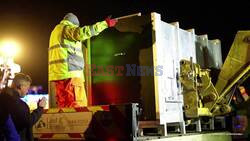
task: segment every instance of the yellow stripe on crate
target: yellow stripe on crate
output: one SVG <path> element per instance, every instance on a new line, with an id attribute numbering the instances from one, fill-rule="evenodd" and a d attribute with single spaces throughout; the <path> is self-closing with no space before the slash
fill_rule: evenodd
<path id="1" fill-rule="evenodd" d="M 48 109 L 46 113 L 58 113 L 60 109 L 56 108 L 52 108 Z"/>
<path id="2" fill-rule="evenodd" d="M 77 111 L 73 108 L 63 108 L 62 111 L 65 112 L 75 112 Z"/>
<path id="3" fill-rule="evenodd" d="M 88 107 L 88 110 L 92 112 L 103 111 L 103 108 L 100 106 L 94 106 L 92 107 Z"/>
<path id="4" fill-rule="evenodd" d="M 69 135 L 67 134 L 54 134 L 52 138 L 55 139 L 70 139 Z"/>

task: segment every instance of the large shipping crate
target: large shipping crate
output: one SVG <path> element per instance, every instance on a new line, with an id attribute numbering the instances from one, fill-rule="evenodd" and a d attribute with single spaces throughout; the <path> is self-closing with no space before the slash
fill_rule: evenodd
<path id="1" fill-rule="evenodd" d="M 120 19 L 116 27 L 111 29 L 107 29 L 98 36 L 91 39 L 88 45 L 88 52 L 91 52 L 88 68 L 86 70 L 87 77 L 91 76 L 88 85 L 90 98 L 93 105 L 130 103 L 132 102 L 139 103 L 142 109 L 141 121 L 157 121 L 163 125 L 171 123 L 180 123 L 184 129 L 183 110 L 182 111 L 183 101 L 181 91 L 181 87 L 178 81 L 180 67 L 179 60 L 184 59 L 191 60 L 196 63 L 195 38 L 194 30 L 186 30 L 180 29 L 178 23 L 167 23 L 161 20 L 160 14 L 152 13 L 148 15 L 125 17 L 127 18 Z"/>

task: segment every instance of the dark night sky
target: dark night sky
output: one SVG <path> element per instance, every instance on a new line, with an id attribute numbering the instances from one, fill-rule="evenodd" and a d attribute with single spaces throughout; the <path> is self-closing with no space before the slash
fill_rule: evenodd
<path id="1" fill-rule="evenodd" d="M 223 60 L 226 55 L 233 41 L 235 35 L 238 30 L 250 29 L 250 5 L 247 0 L 234 2 L 233 5 L 226 1 L 220 5 L 215 1 L 183 2 L 182 1 L 178 2 L 157 1 L 153 2 L 151 1 L 143 2 L 138 0 L 118 1 L 119 0 L 114 1 L 86 0 L 36 0 L 32 1 L 24 0 L 15 2 L 13 1 L 5 1 L 0 3 L 0 40 L 7 38 L 11 38 L 20 42 L 22 51 L 19 57 L 14 60 L 22 66 L 22 72 L 29 74 L 33 79 L 33 85 L 42 85 L 47 90 L 47 69 L 48 54 L 47 50 L 49 42 L 50 33 L 54 27 L 63 17 L 68 12 L 72 12 L 76 14 L 80 21 L 81 25 L 90 24 L 103 20 L 106 16 L 111 15 L 115 17 L 123 16 L 139 12 L 146 13 L 154 11 L 162 15 L 162 21 L 171 22 L 179 21 L 181 29 L 195 28 L 196 34 L 208 34 L 209 39 L 219 38 L 222 42 Z"/>

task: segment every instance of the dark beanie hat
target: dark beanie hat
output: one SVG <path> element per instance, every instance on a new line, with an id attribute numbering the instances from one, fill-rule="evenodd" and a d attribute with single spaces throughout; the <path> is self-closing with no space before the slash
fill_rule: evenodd
<path id="1" fill-rule="evenodd" d="M 73 23 L 74 24 L 79 26 L 79 21 L 77 17 L 77 16 L 72 13 L 67 13 L 64 17 L 64 18 L 62 19 L 67 20 Z"/>

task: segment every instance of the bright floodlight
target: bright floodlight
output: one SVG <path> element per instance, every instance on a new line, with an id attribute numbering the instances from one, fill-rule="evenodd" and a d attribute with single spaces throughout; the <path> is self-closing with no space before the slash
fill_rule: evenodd
<path id="1" fill-rule="evenodd" d="M 16 42 L 12 41 L 5 41 L 7 42 L 3 42 L 3 44 L 1 46 L 0 50 L 2 55 L 8 57 L 14 57 L 19 51 L 19 46 Z"/>

